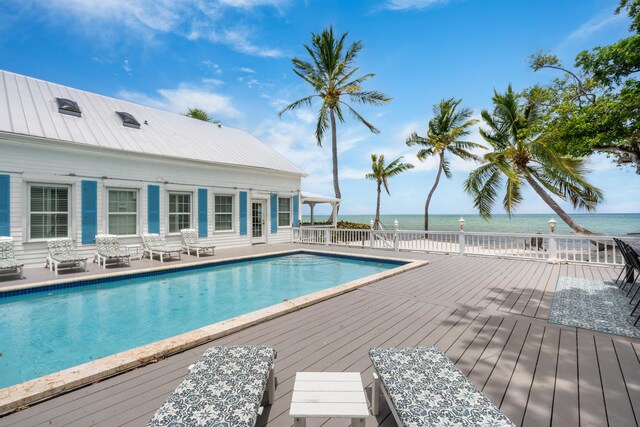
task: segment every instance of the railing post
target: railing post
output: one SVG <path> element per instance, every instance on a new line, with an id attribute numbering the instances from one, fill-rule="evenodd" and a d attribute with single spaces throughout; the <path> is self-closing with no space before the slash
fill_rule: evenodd
<path id="1" fill-rule="evenodd" d="M 552 263 L 558 263 L 559 261 L 557 255 L 557 244 L 555 238 L 556 221 L 553 218 L 548 222 L 550 231 L 549 238 L 548 247 L 549 257 L 547 262 Z"/>
<path id="2" fill-rule="evenodd" d="M 375 239 L 374 233 L 374 229 L 373 231 L 374 225 L 374 221 L 372 218 L 370 221 L 370 248 L 373 249 L 374 247 L 374 237 Z"/>
<path id="3" fill-rule="evenodd" d="M 399 223 L 397 219 L 394 222 L 394 251 L 399 251 L 399 235 L 398 231 Z"/>
<path id="4" fill-rule="evenodd" d="M 465 252 L 465 239 L 464 232 L 465 220 L 461 217 L 458 222 L 459 224 L 459 256 L 463 256 Z"/>
<path id="5" fill-rule="evenodd" d="M 331 241 L 331 229 L 327 228 L 325 228 L 324 231 L 324 235 L 325 245 L 330 245 Z"/>

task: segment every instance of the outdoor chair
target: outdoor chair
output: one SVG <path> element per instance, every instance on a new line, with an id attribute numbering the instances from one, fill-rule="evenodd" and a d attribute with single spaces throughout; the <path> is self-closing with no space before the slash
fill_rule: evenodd
<path id="1" fill-rule="evenodd" d="M 154 255 L 158 255 L 161 263 L 167 257 L 172 257 L 176 256 L 181 260 L 181 248 L 171 247 L 167 246 L 164 238 L 158 234 L 143 234 L 142 237 L 145 255 L 146 253 L 152 261 Z"/>
<path id="2" fill-rule="evenodd" d="M 191 251 L 195 251 L 197 257 L 199 258 L 201 251 L 203 254 L 210 250 L 212 256 L 214 254 L 215 246 L 210 244 L 202 243 L 200 241 L 197 233 L 195 229 L 180 229 L 181 234 L 182 244 L 182 249 L 187 252 L 188 255 L 191 255 Z"/>
<path id="3" fill-rule="evenodd" d="M 374 377 L 372 393 L 372 411 L 375 416 L 379 414 L 379 401 L 381 390 L 384 395 L 399 426 L 453 425 L 466 426 L 515 426 L 512 422 L 464 376 L 446 356 L 434 347 L 414 347 L 412 348 L 378 348 L 370 349 L 369 353 L 374 370 Z"/>
<path id="4" fill-rule="evenodd" d="M 619 274 L 617 278 L 614 283 L 618 284 L 619 287 L 624 290 L 626 284 L 632 276 L 634 271 L 633 262 L 628 251 L 628 245 L 620 239 L 614 238 L 613 239 L 619 250 L 622 255 L 625 265 Z M 622 278 L 622 282 L 618 283 L 621 278 Z"/>
<path id="5" fill-rule="evenodd" d="M 82 264 L 82 268 L 85 272 L 87 268 L 87 257 L 82 256 L 76 252 L 71 238 L 60 238 L 47 241 L 48 256 L 45 264 L 45 268 L 49 268 L 50 271 L 54 271 L 55 275 L 58 275 L 59 270 L 80 268 Z"/>
<path id="6" fill-rule="evenodd" d="M 96 256 L 98 261 L 98 265 L 103 267 L 105 269 L 108 262 L 118 265 L 122 263 L 130 266 L 130 255 L 128 250 L 119 245 L 118 236 L 105 234 L 103 235 L 95 235 L 96 243 Z"/>
<path id="7" fill-rule="evenodd" d="M 15 258 L 14 249 L 14 242 L 12 238 L 0 238 L 0 276 L 9 276 L 18 275 L 21 279 L 23 276 L 23 268 L 24 264 L 19 263 Z"/>
<path id="8" fill-rule="evenodd" d="M 198 362 L 191 366 L 187 376 L 155 414 L 148 425 L 153 427 L 168 426 L 220 426 L 251 427 L 255 426 L 263 397 L 266 391 L 268 403 L 272 405 L 275 391 L 274 364 L 276 353 L 275 348 L 264 346 L 222 346 L 209 348 Z"/>

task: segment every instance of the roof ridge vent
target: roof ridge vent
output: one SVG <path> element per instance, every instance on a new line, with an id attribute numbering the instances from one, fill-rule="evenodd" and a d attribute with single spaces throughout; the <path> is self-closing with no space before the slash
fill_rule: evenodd
<path id="1" fill-rule="evenodd" d="M 81 111 L 78 104 L 74 101 L 70 99 L 57 97 L 55 98 L 58 108 L 58 112 L 60 113 L 77 117 L 81 117 Z"/>
<path id="2" fill-rule="evenodd" d="M 140 124 L 135 118 L 133 115 L 127 112 L 121 112 L 117 111 L 115 112 L 122 121 L 123 125 L 123 126 L 138 129 L 140 128 Z"/>

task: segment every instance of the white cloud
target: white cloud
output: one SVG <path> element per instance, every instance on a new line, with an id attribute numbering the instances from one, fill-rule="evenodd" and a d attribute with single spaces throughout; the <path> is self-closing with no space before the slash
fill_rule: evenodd
<path id="1" fill-rule="evenodd" d="M 136 41 L 152 41 L 157 34 L 172 33 L 192 41 L 202 39 L 225 45 L 234 50 L 250 55 L 273 57 L 281 56 L 281 52 L 277 49 L 255 44 L 251 41 L 258 38 L 254 29 L 244 28 L 225 28 L 226 18 L 229 8 L 244 13 L 250 13 L 255 8 L 267 6 L 278 9 L 290 0 L 97 0 L 7 0 L 13 2 L 23 10 L 40 20 L 45 19 L 54 24 L 65 25 L 69 22 L 73 22 L 72 29 L 100 40 L 105 43 L 112 43 L 117 38 L 130 39 L 131 32 L 137 35 Z"/>
<path id="2" fill-rule="evenodd" d="M 391 10 L 407 10 L 424 9 L 439 5 L 447 4 L 450 0 L 388 0 L 384 8 Z"/>
<path id="3" fill-rule="evenodd" d="M 252 42 L 251 38 L 253 37 L 252 31 L 246 28 L 235 28 L 231 29 L 225 29 L 219 32 L 212 32 L 208 35 L 207 39 L 213 42 L 224 44 L 239 52 L 255 56 L 266 57 L 280 57 L 284 55 L 280 50 L 258 45 Z"/>
<path id="4" fill-rule="evenodd" d="M 224 81 L 219 79 L 211 78 L 203 78 L 201 82 L 205 85 L 218 86 L 224 84 Z"/>
<path id="5" fill-rule="evenodd" d="M 158 89 L 156 96 L 150 96 L 143 93 L 132 91 L 121 91 L 116 95 L 120 98 L 145 105 L 177 113 L 183 113 L 190 107 L 195 107 L 203 109 L 215 117 L 221 116 L 229 118 L 235 118 L 243 116 L 232 104 L 230 98 L 217 94 L 206 88 L 194 86 L 186 83 L 180 83 L 176 89 Z"/>
<path id="6" fill-rule="evenodd" d="M 126 72 L 129 74 L 133 73 L 132 72 L 132 68 L 128 59 L 125 59 L 122 66 L 125 72 Z"/>
<path id="7" fill-rule="evenodd" d="M 567 36 L 560 44 L 558 48 L 575 43 L 577 43 L 588 39 L 595 34 L 613 25 L 618 25 L 627 19 L 626 15 L 622 14 L 613 14 L 610 10 L 606 10 L 581 25 Z"/>
<path id="8" fill-rule="evenodd" d="M 223 74 L 223 71 L 219 64 L 213 62 L 209 60 L 205 60 L 200 63 L 204 66 L 217 74 Z"/>
<path id="9" fill-rule="evenodd" d="M 247 73 L 251 73 L 251 74 L 255 73 L 255 70 L 252 69 L 247 67 L 241 67 L 240 66 L 239 71 Z"/>

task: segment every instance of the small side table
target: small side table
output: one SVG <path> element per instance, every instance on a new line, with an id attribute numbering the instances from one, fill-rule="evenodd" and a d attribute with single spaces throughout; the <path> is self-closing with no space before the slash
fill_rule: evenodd
<path id="1" fill-rule="evenodd" d="M 305 427 L 307 418 L 313 417 L 326 418 L 351 418 L 351 427 L 365 427 L 365 417 L 369 416 L 369 409 L 360 374 L 356 372 L 298 372 L 295 379 L 290 412 L 290 416 L 294 418 L 294 427 Z"/>
<path id="2" fill-rule="evenodd" d="M 124 245 L 124 247 L 127 251 L 129 254 L 131 259 L 135 259 L 140 260 L 143 258 L 144 253 L 143 249 L 141 245 Z"/>

